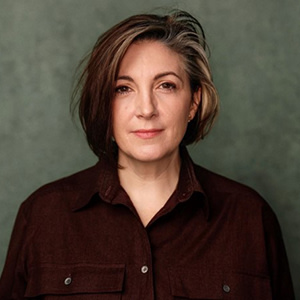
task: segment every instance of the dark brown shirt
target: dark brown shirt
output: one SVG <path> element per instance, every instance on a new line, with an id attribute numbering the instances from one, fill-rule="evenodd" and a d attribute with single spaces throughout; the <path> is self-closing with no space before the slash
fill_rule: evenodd
<path id="1" fill-rule="evenodd" d="M 40 299 L 102 299 L 145 300 L 156 299 L 160 300 L 183 299 L 230 299 L 243 300 L 294 299 L 292 286 L 285 249 L 277 219 L 267 203 L 253 190 L 193 164 L 184 148 L 183 148 L 181 173 L 177 188 L 166 204 L 145 228 L 128 196 L 119 183 L 117 172 L 106 160 L 100 161 L 96 166 L 42 187 L 28 198 L 20 207 L 13 232 L 6 262 L 0 284 L 0 300 L 29 298 Z"/>

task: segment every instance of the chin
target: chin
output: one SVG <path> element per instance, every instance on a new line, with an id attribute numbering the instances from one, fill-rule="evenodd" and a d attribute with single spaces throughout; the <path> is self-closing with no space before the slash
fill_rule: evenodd
<path id="1" fill-rule="evenodd" d="M 175 150 L 177 149 L 162 149 L 162 147 L 151 147 L 147 146 L 149 147 L 142 147 L 139 149 L 135 149 L 135 150 L 132 154 L 132 158 L 139 161 L 144 162 L 153 162 L 161 160 L 165 158 L 170 157 L 173 155 L 171 154 L 176 152 Z"/>

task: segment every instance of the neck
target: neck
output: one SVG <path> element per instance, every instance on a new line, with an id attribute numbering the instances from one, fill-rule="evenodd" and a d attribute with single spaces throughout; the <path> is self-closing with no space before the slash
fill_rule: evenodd
<path id="1" fill-rule="evenodd" d="M 176 182 L 177 183 L 179 176 L 181 162 L 180 160 L 179 151 L 169 156 L 164 158 L 158 161 L 150 162 L 143 162 L 124 158 L 119 160 L 119 164 L 123 167 L 117 171 L 120 179 L 120 182 L 123 187 L 127 186 L 128 180 L 130 183 L 134 183 L 134 188 L 136 188 L 136 185 L 153 184 L 158 184 L 161 182 L 167 183 L 168 182 Z"/>
<path id="2" fill-rule="evenodd" d="M 131 160 L 119 160 L 119 164 L 124 168 L 119 169 L 118 172 L 121 185 L 128 194 L 140 217 L 145 226 L 151 219 L 165 204 L 176 188 L 178 182 L 181 162 L 180 160 L 179 151 L 170 156 L 155 162 L 139 162 Z"/>

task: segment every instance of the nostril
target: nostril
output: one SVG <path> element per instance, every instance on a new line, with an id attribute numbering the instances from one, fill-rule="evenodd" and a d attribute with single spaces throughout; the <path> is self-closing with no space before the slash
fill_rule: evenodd
<path id="1" fill-rule="evenodd" d="M 146 99 L 143 99 L 143 101 L 140 101 L 138 106 L 137 107 L 137 114 L 139 117 L 150 118 L 151 118 L 157 115 L 158 114 L 156 105 L 154 101 L 150 98 Z"/>

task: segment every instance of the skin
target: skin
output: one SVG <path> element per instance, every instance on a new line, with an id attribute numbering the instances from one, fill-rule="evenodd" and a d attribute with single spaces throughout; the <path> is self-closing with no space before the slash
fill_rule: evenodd
<path id="1" fill-rule="evenodd" d="M 143 41 L 132 44 L 127 51 L 121 63 L 118 76 L 116 81 L 115 96 L 113 102 L 113 134 L 119 149 L 118 163 L 124 168 L 118 170 L 121 184 L 128 194 L 134 205 L 144 225 L 146 225 L 157 212 L 166 202 L 175 189 L 179 178 L 180 164 L 179 145 L 185 133 L 189 121 L 195 116 L 200 100 L 200 89 L 192 95 L 188 77 L 183 64 L 181 56 L 158 41 Z"/>

